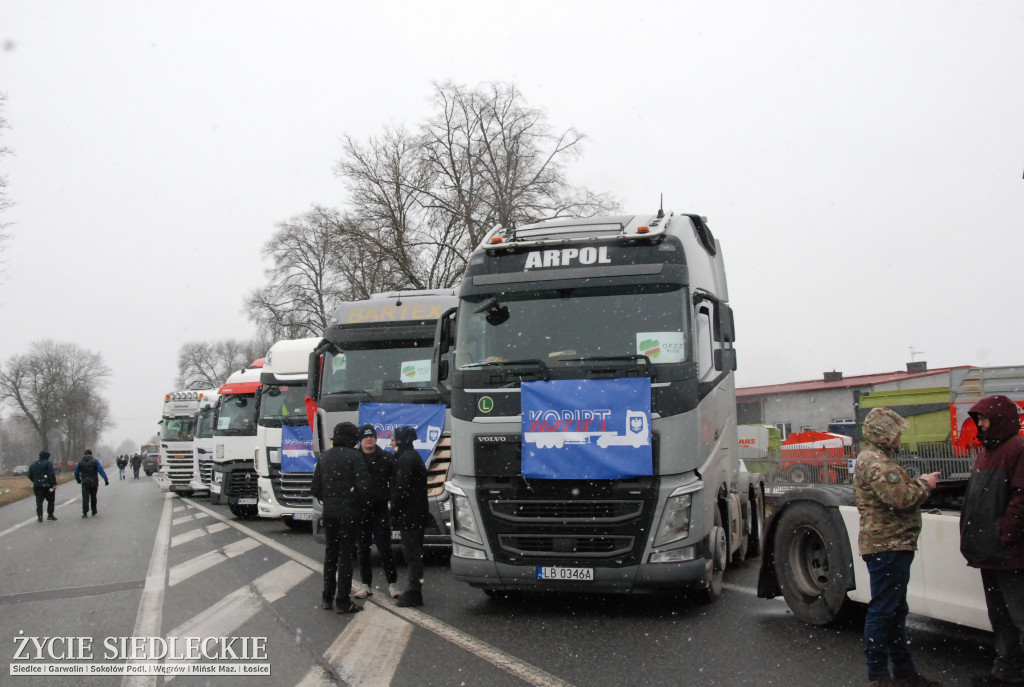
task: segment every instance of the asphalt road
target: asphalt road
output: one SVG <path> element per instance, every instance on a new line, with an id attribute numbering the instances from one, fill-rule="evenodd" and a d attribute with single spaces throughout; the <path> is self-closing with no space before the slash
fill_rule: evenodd
<path id="1" fill-rule="evenodd" d="M 344 616 L 319 610 L 322 549 L 306 531 L 293 531 L 275 521 L 239 521 L 223 506 L 210 506 L 205 498 L 185 499 L 161 494 L 150 477 L 100 486 L 98 518 L 81 519 L 81 498 L 74 483 L 58 488 L 58 522 L 36 523 L 33 503 L 24 501 L 0 508 L 0 685 L 22 687 L 41 685 L 303 685 L 490 685 L 777 685 L 811 687 L 866 684 L 858 624 L 822 629 L 799 623 L 781 600 L 764 601 L 755 597 L 757 560 L 728 570 L 723 598 L 709 606 L 687 597 L 532 594 L 497 600 L 452 579 L 444 559 L 427 562 L 423 609 L 398 609 L 384 593 L 383 572 L 375 566 L 377 591 L 361 614 Z M 271 675 L 206 675 L 144 676 L 11 674 L 11 665 L 163 665 L 165 670 L 186 668 L 212 661 L 124 659 L 132 637 L 158 651 L 173 637 L 184 644 L 192 636 L 226 664 L 270 667 Z M 987 671 L 993 653 L 989 634 L 912 616 L 911 639 L 920 671 L 949 685 L 968 685 L 969 676 Z M 247 648 L 256 655 L 252 660 L 229 660 Z M 399 568 L 403 586 L 407 569 Z"/>

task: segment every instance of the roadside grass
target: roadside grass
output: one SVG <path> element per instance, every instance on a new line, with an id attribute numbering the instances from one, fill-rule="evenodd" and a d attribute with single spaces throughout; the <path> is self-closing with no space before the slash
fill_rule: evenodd
<path id="1" fill-rule="evenodd" d="M 0 478 L 0 507 L 20 500 L 33 495 L 33 491 L 32 484 L 27 477 L 12 477 L 8 478 Z M 68 482 L 73 480 L 73 473 L 69 472 L 57 472 L 58 485 Z"/>

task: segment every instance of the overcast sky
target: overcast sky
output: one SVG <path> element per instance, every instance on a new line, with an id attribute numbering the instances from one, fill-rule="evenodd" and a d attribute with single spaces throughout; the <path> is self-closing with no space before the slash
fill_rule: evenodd
<path id="1" fill-rule="evenodd" d="M 173 389 L 178 349 L 189 340 L 247 339 L 254 331 L 242 312 L 244 296 L 265 282 L 260 250 L 278 224 L 318 204 L 341 207 L 345 189 L 332 172 L 344 133 L 363 140 L 390 124 L 415 125 L 430 114 L 432 82 L 512 81 L 558 131 L 573 125 L 588 135 L 583 157 L 569 169 L 572 182 L 616 197 L 626 211 L 655 212 L 662 192 L 667 210 L 705 214 L 723 246 L 738 330 L 739 386 L 813 379 L 832 369 L 850 375 L 903 370 L 913 351 L 931 367 L 1024 364 L 1024 325 L 1020 303 L 1024 238 L 1024 2 L 1008 1 L 804 2 L 344 2 L 0 0 L 0 91 L 8 96 L 1 142 L 15 152 L 0 162 L 14 206 L 0 220 L 13 223 L 0 284 L 0 363 L 44 338 L 72 342 L 102 354 L 113 373 L 107 391 L 117 426 L 105 439 L 141 443 L 155 432 L 164 393 Z"/>

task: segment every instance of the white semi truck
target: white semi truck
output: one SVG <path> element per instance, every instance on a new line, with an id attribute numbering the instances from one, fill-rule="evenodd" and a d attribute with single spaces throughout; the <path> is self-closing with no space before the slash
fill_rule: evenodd
<path id="1" fill-rule="evenodd" d="M 446 384 L 435 385 L 432 379 L 432 365 L 435 331 L 442 315 L 456 307 L 457 299 L 452 289 L 431 291 L 410 291 L 376 294 L 365 300 L 341 303 L 336 310 L 322 340 L 310 356 L 308 392 L 312 410 L 310 417 L 315 455 L 330 447 L 334 425 L 344 421 L 375 424 L 379 446 L 388 451 L 392 429 L 399 424 L 418 425 L 419 440 L 415 446 L 428 466 L 428 498 L 431 520 L 425 529 L 424 545 L 429 549 L 449 549 L 450 499 L 444 488 L 451 459 L 450 416 L 450 391 Z M 323 539 L 319 503 L 314 500 L 314 535 L 319 541 Z"/>
<path id="2" fill-rule="evenodd" d="M 471 255 L 460 289 L 456 321 L 442 320 L 436 346 L 439 356 L 454 346 L 454 365 L 436 361 L 438 379 L 450 379 L 452 391 L 452 467 L 447 487 L 454 504 L 451 569 L 455 577 L 492 595 L 505 590 L 557 590 L 579 592 L 694 589 L 709 602 L 721 595 L 724 571 L 731 562 L 760 552 L 763 524 L 763 479 L 743 469 L 737 453 L 734 328 L 721 249 L 702 216 L 655 213 L 551 221 L 493 229 Z"/>
<path id="3" fill-rule="evenodd" d="M 768 524 L 757 593 L 762 599 L 782 596 L 796 617 L 810 624 L 827 625 L 844 617 L 856 604 L 870 601 L 869 575 L 858 551 L 859 515 L 851 486 L 804 487 L 783 494 L 775 504 Z M 922 529 L 908 587 L 908 606 L 912 613 L 985 630 L 991 630 L 979 570 L 968 567 L 959 550 L 959 508 L 970 472 L 957 471 L 953 476 L 943 475 L 922 512 Z M 971 450 L 963 438 L 975 436 L 973 423 L 966 414 L 972 405 L 985 396 L 1002 394 L 1017 402 L 1024 420 L 1024 367 L 991 367 L 957 371 L 951 381 L 951 418 L 954 441 L 965 451 Z"/>
<path id="4" fill-rule="evenodd" d="M 195 490 L 193 484 L 195 459 L 193 449 L 196 426 L 196 417 L 205 397 L 213 390 L 182 390 L 166 394 L 162 412 L 159 467 L 155 475 L 157 484 L 162 491 L 169 491 L 191 496 Z"/>
<path id="5" fill-rule="evenodd" d="M 257 475 L 255 469 L 255 458 L 257 442 L 256 420 L 257 416 L 256 397 L 261 385 L 260 379 L 263 362 L 262 358 L 254 362 L 251 367 L 232 373 L 218 391 L 217 423 L 214 430 L 212 470 L 210 488 L 211 503 L 228 505 L 231 512 L 237 517 L 255 517 L 257 513 Z"/>
<path id="6" fill-rule="evenodd" d="M 213 456 L 213 435 L 216 424 L 216 416 L 219 397 L 217 390 L 209 390 L 204 393 L 196 419 L 196 430 L 193 444 L 194 464 L 193 476 L 191 483 L 194 492 L 209 494 L 212 476 Z"/>
<path id="7" fill-rule="evenodd" d="M 258 515 L 263 518 L 282 520 L 289 528 L 313 521 L 312 498 L 310 490 L 315 459 L 312 452 L 312 439 L 305 404 L 310 353 L 319 342 L 319 338 L 296 339 L 276 342 L 267 354 L 261 373 L 261 384 L 258 400 L 257 427 L 257 444 L 255 462 L 258 490 Z"/>

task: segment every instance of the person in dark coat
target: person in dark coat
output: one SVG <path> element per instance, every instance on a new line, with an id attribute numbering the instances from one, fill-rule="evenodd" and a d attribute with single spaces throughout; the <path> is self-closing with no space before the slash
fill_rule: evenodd
<path id="1" fill-rule="evenodd" d="M 142 456 L 138 454 L 134 454 L 132 457 L 130 462 L 133 470 L 133 474 L 135 479 L 140 479 L 140 469 L 142 465 L 143 460 Z"/>
<path id="2" fill-rule="evenodd" d="M 365 469 L 361 456 L 354 448 L 358 439 L 357 428 L 352 423 L 344 422 L 335 426 L 332 438 L 332 447 L 323 453 L 315 465 L 311 487 L 311 494 L 323 503 L 323 521 L 326 538 L 322 608 L 344 614 L 359 612 L 363 609 L 351 600 L 352 560 L 358 525 L 362 517 L 362 500 L 358 490 L 358 481 Z"/>
<path id="3" fill-rule="evenodd" d="M 372 424 L 359 425 L 359 450 L 366 467 L 365 479 L 359 486 L 359 492 L 365 496 L 363 519 L 360 526 L 358 545 L 358 557 L 361 585 L 354 594 L 355 598 L 366 598 L 372 594 L 371 544 L 375 542 L 380 557 L 391 596 L 396 599 L 400 594 L 397 584 L 397 571 L 391 544 L 391 523 L 388 509 L 393 471 L 393 455 L 377 446 L 377 433 Z"/>
<path id="4" fill-rule="evenodd" d="M 50 453 L 45 449 L 40 451 L 38 459 L 29 468 L 27 475 L 32 482 L 35 496 L 37 517 L 38 522 L 43 522 L 43 511 L 42 505 L 45 500 L 47 504 L 47 519 L 53 521 L 57 520 L 54 514 L 55 502 L 55 491 L 57 483 L 53 466 L 50 460 Z"/>
<path id="5" fill-rule="evenodd" d="M 128 464 L 129 460 L 127 455 L 123 454 L 117 458 L 116 464 L 119 470 L 119 476 L 120 480 L 126 480 L 125 471 Z"/>
<path id="6" fill-rule="evenodd" d="M 74 474 L 76 480 L 82 487 L 82 496 L 83 518 L 88 518 L 91 506 L 91 512 L 94 517 L 98 515 L 97 508 L 97 497 L 99 480 L 101 476 L 106 486 L 109 486 L 109 481 L 101 464 L 93 456 L 91 450 L 87 449 L 76 467 Z"/>
<path id="7" fill-rule="evenodd" d="M 391 499 L 391 514 L 393 526 L 400 531 L 403 554 L 409 569 L 409 588 L 398 597 L 397 605 L 403 607 L 422 606 L 423 560 L 423 548 L 424 530 L 429 514 L 427 491 L 427 470 L 422 458 L 413 445 L 417 437 L 416 430 L 408 425 L 395 428 L 393 439 L 396 449 L 394 476 Z"/>
<path id="8" fill-rule="evenodd" d="M 970 566 L 980 569 L 989 617 L 994 633 L 996 656 L 990 674 L 972 678 L 972 685 L 986 686 L 1005 685 L 1024 685 L 1024 438 L 1019 434 L 1021 427 L 1018 405 L 1006 396 L 994 395 L 982 399 L 968 411 L 978 430 L 978 437 L 982 445 L 969 480 L 960 517 L 961 551 Z"/>

